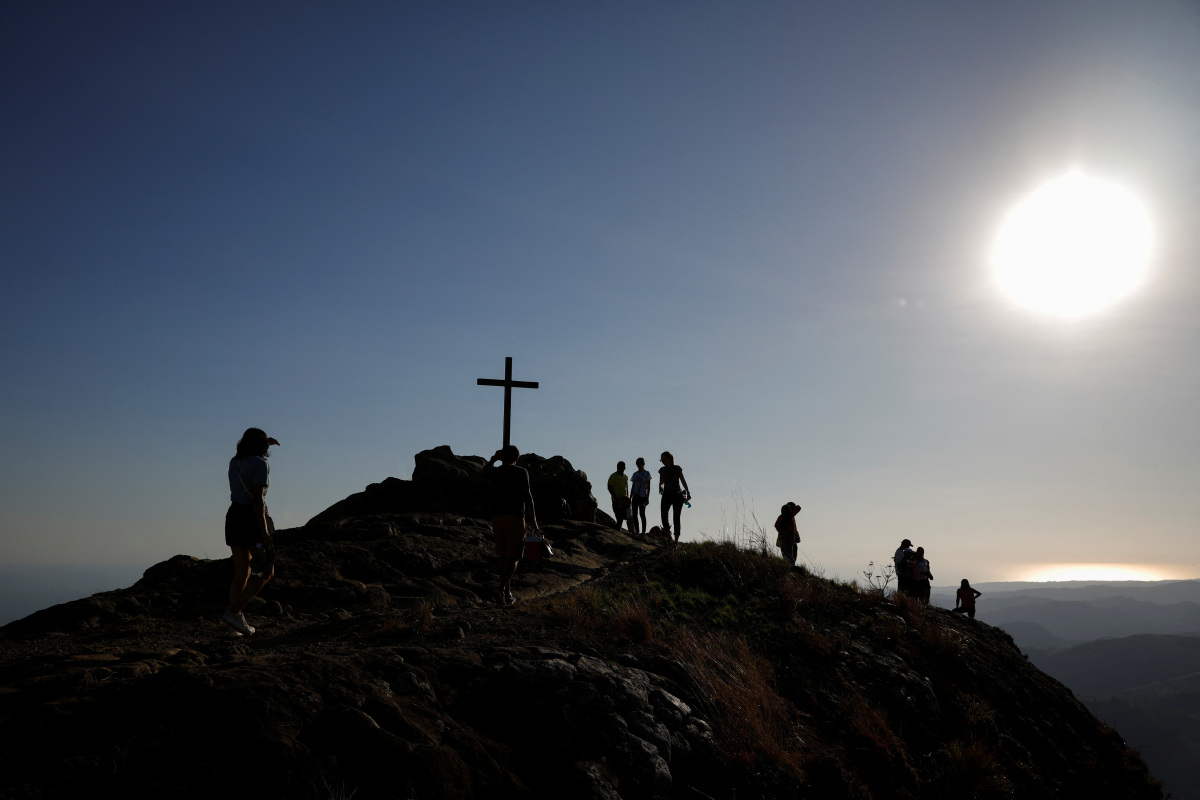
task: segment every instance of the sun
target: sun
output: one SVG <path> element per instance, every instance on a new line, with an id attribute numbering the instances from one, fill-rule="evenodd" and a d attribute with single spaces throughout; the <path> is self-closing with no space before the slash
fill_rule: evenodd
<path id="1" fill-rule="evenodd" d="M 1017 303 L 1033 311 L 1074 319 L 1106 308 L 1134 290 L 1143 281 L 1151 258 L 1152 234 L 1149 214 L 1135 195 L 1120 186 L 1075 171 L 1039 187 L 1012 210 L 1003 221 L 993 247 L 991 261 L 994 277 L 1004 292 Z"/>

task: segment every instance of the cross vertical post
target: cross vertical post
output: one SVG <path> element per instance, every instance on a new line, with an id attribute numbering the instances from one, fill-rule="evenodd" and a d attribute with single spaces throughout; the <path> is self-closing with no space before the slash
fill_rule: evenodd
<path id="1" fill-rule="evenodd" d="M 500 386 L 504 387 L 503 447 L 507 447 L 510 443 L 511 407 L 511 388 L 530 388 L 535 389 L 539 388 L 538 382 L 518 381 L 512 381 L 512 357 L 505 357 L 505 376 L 503 380 L 489 379 L 477 379 L 477 385 Z"/>

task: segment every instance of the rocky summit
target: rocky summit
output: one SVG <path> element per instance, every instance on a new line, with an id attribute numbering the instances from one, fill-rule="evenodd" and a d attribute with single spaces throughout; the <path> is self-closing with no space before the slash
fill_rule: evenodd
<path id="1" fill-rule="evenodd" d="M 1003 631 L 947 612 L 794 569 L 778 558 L 720 543 L 673 545 L 618 533 L 598 512 L 588 479 L 563 459 L 524 455 L 553 559 L 523 563 L 514 584 L 518 606 L 499 607 L 482 458 L 456 456 L 445 447 L 419 454 L 412 481 L 388 479 L 336 504 L 300 528 L 278 531 L 277 577 L 246 612 L 258 633 L 238 639 L 215 621 L 225 603 L 231 563 L 178 556 L 149 568 L 136 585 L 46 609 L 0 628 L 0 795 L 6 798 L 421 798 L 729 798 L 1158 798 L 1162 794 L 1137 754 L 1089 713 L 1066 688 L 1031 665 Z"/>

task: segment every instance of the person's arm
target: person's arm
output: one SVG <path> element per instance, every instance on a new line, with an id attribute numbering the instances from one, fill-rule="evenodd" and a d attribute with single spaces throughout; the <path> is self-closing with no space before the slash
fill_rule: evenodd
<path id="1" fill-rule="evenodd" d="M 689 488 L 685 479 L 681 468 L 678 473 L 679 482 L 682 486 L 684 490 L 685 501 L 686 500 L 690 501 L 691 497 Z"/>
<path id="2" fill-rule="evenodd" d="M 611 477 L 606 487 L 610 495 L 610 499 L 615 499 L 615 492 L 614 490 Z"/>
<path id="3" fill-rule="evenodd" d="M 661 471 L 659 472 L 658 491 L 660 495 L 664 493 L 664 479 Z"/>
<path id="4" fill-rule="evenodd" d="M 265 500 L 265 486 L 253 486 L 250 490 L 253 512 L 256 524 L 259 529 L 264 545 L 273 546 L 273 542 L 267 522 L 267 518 Z"/>
<path id="5" fill-rule="evenodd" d="M 974 595 L 977 599 L 982 594 L 980 591 L 972 589 L 973 593 L 974 591 Z"/>
<path id="6" fill-rule="evenodd" d="M 530 489 L 527 487 L 525 495 L 525 505 L 531 524 L 533 530 L 539 529 L 536 517 L 536 512 L 533 497 Z"/>

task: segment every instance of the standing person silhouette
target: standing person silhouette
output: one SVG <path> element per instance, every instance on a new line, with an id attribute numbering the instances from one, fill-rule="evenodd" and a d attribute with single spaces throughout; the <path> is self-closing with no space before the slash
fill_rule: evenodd
<path id="1" fill-rule="evenodd" d="M 607 483 L 607 489 L 610 495 L 611 503 L 616 524 L 616 530 L 620 531 L 623 522 L 626 518 L 630 506 L 629 487 L 629 479 L 625 473 L 626 463 L 620 460 L 617 465 L 617 470 L 609 476 Z M 634 525 L 631 521 L 630 525 L 631 531 Z"/>
<path id="2" fill-rule="evenodd" d="M 894 570 L 897 581 L 897 589 L 900 593 L 907 594 L 911 594 L 912 592 L 910 584 L 908 567 L 905 563 L 906 553 L 912 553 L 911 548 L 912 544 L 910 539 L 904 538 L 895 552 L 894 557 Z"/>
<path id="3" fill-rule="evenodd" d="M 798 544 L 800 540 L 796 520 L 796 516 L 802 508 L 793 502 L 788 502 L 781 507 L 781 513 L 774 524 L 778 535 L 777 539 L 783 558 L 795 566 L 798 553 Z"/>
<path id="4" fill-rule="evenodd" d="M 925 557 L 924 547 L 918 547 L 915 556 L 916 567 L 915 571 L 916 581 L 916 597 L 927 606 L 930 602 L 932 576 L 929 562 Z"/>
<path id="5" fill-rule="evenodd" d="M 684 502 L 691 500 L 691 494 L 681 468 L 675 464 L 673 455 L 668 451 L 664 451 L 659 458 L 664 466 L 659 469 L 659 492 L 661 496 L 660 508 L 663 531 L 669 538 L 673 530 L 675 543 L 678 543 L 681 532 L 681 513 Z M 674 529 L 669 525 L 668 514 L 673 508 Z"/>
<path id="6" fill-rule="evenodd" d="M 652 476 L 645 468 L 645 459 L 640 457 L 635 462 L 638 469 L 632 476 L 631 498 L 633 505 L 633 514 L 630 519 L 631 529 L 635 533 L 646 534 L 648 530 L 646 516 L 646 507 L 648 506 Z M 639 514 L 640 516 L 640 530 L 639 526 Z"/>
<path id="7" fill-rule="evenodd" d="M 489 461 L 486 473 L 493 490 L 493 511 L 492 524 L 500 577 L 500 604 L 507 606 L 515 605 L 515 599 L 511 590 L 511 582 L 519 565 L 526 533 L 526 514 L 534 532 L 538 528 L 534 503 L 527 470 L 518 466 L 519 450 L 510 444 L 497 451 Z M 499 461 L 501 466 L 493 466 Z"/>
<path id="8" fill-rule="evenodd" d="M 976 600 L 982 593 L 972 588 L 967 579 L 963 578 L 960 587 L 956 592 L 956 605 L 953 611 L 959 613 L 966 613 L 972 621 L 975 617 L 976 605 Z"/>
<path id="9" fill-rule="evenodd" d="M 268 447 L 281 445 L 259 428 L 248 428 L 237 443 L 235 456 L 230 460 L 227 472 L 231 501 L 225 520 L 225 542 L 232 550 L 233 576 L 229 593 L 229 605 L 220 620 L 241 635 L 250 636 L 256 629 L 245 621 L 243 610 L 273 576 L 274 570 L 273 522 L 267 511 L 265 497 L 269 484 Z"/>

